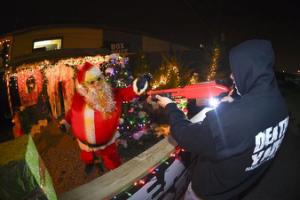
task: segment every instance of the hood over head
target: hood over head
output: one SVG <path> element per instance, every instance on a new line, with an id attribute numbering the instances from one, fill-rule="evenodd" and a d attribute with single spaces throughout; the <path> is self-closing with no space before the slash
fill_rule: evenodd
<path id="1" fill-rule="evenodd" d="M 235 80 L 236 86 L 239 92 L 243 95 L 250 93 L 255 93 L 264 92 L 271 89 L 277 87 L 275 77 L 273 70 L 274 60 L 274 54 L 271 42 L 266 40 L 248 40 L 231 49 L 229 56 L 230 67 Z"/>

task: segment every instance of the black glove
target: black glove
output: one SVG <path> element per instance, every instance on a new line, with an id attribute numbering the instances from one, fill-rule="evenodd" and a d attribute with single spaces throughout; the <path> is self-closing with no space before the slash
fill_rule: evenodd
<path id="1" fill-rule="evenodd" d="M 150 80 L 151 82 L 152 76 L 150 73 L 145 73 L 147 74 L 144 74 L 137 79 L 137 81 L 136 85 L 139 93 L 142 89 L 144 89 L 146 83 L 148 82 L 149 85 Z"/>
<path id="2" fill-rule="evenodd" d="M 59 122 L 59 127 L 62 132 L 67 133 L 69 134 L 70 126 L 70 124 L 64 119 Z"/>
<path id="3" fill-rule="evenodd" d="M 65 125 L 64 124 L 60 124 L 62 125 L 59 125 L 60 130 L 65 133 L 67 133 L 67 129 Z"/>

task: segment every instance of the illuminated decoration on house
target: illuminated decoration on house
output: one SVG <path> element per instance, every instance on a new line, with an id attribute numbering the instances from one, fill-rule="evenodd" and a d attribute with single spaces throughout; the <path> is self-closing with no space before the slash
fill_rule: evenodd
<path id="1" fill-rule="evenodd" d="M 69 65 L 61 64 L 56 64 L 58 65 L 48 67 L 44 70 L 44 74 L 46 78 L 47 82 L 47 92 L 49 99 L 49 101 L 53 116 L 56 118 L 64 111 L 61 110 L 62 106 L 66 109 L 64 110 L 68 110 L 70 109 L 75 86 L 73 78 L 74 76 L 74 72 L 73 68 L 68 66 Z M 58 90 L 59 86 L 60 82 L 62 86 L 62 95 L 64 100 L 63 103 L 65 105 L 60 105 L 61 103 L 59 98 L 59 94 Z"/>
<path id="2" fill-rule="evenodd" d="M 21 102 L 21 105 L 26 107 L 27 106 L 33 105 L 37 103 L 38 97 L 40 94 L 42 90 L 42 82 L 43 84 L 42 77 L 42 73 L 37 69 L 26 69 L 28 70 L 19 71 L 17 74 L 18 79 L 17 77 L 18 90 Z"/>
<path id="3" fill-rule="evenodd" d="M 81 57 L 62 59 L 55 62 L 48 60 L 27 64 L 22 64 L 14 69 L 10 68 L 5 71 L 5 77 L 8 88 L 8 100 L 11 107 L 11 113 L 12 115 L 14 105 L 12 105 L 10 92 L 9 89 L 9 81 L 11 78 L 15 80 L 17 89 L 20 97 L 22 106 L 35 105 L 38 96 L 41 92 L 44 83 L 46 86 L 46 90 L 53 116 L 58 117 L 61 113 L 58 94 L 58 84 L 61 83 L 63 91 L 64 107 L 66 111 L 70 106 L 75 87 L 74 84 L 74 75 L 85 62 L 89 62 L 100 67 L 106 67 L 110 66 L 111 70 L 114 71 L 114 76 L 115 85 L 120 87 L 125 85 L 122 79 L 117 78 L 121 70 L 123 76 L 131 77 L 130 73 L 123 69 L 128 61 L 128 58 L 124 58 L 115 53 L 110 55 L 102 56 L 101 55 Z M 118 66 L 118 70 L 113 68 Z M 106 64 L 110 62 L 110 65 Z M 108 70 L 106 70 L 109 75 Z"/>
<path id="4" fill-rule="evenodd" d="M 10 46 L 11 41 L 7 39 L 0 41 L 0 67 L 5 66 L 3 67 L 7 68 L 9 67 L 9 63 L 8 65 L 10 59 L 9 55 L 11 44 Z"/>
<path id="5" fill-rule="evenodd" d="M 218 67 L 218 63 L 220 58 L 220 54 L 221 52 L 220 48 L 214 48 L 212 57 L 211 62 L 209 68 L 208 76 L 207 77 L 207 81 L 210 81 L 215 79 L 216 73 Z"/>
<path id="6" fill-rule="evenodd" d="M 51 67 L 52 65 L 56 66 L 61 64 L 70 66 L 75 69 L 78 70 L 85 62 L 89 62 L 95 65 L 98 65 L 104 62 L 104 61 L 108 61 L 110 58 L 110 56 L 104 56 L 98 55 L 96 56 L 89 56 L 73 58 L 62 59 L 57 61 L 56 63 L 52 63 L 50 60 L 46 60 L 38 62 L 27 64 L 23 64 L 19 66 L 17 66 L 15 71 L 9 70 L 5 72 L 11 75 L 9 76 L 16 76 L 16 73 L 25 69 L 39 68 L 37 69 L 42 70 L 45 68 Z"/>
<path id="7" fill-rule="evenodd" d="M 8 74 L 5 74 L 4 78 L 5 76 L 5 79 L 7 92 L 8 100 L 10 111 L 11 115 L 13 112 L 13 107 L 12 109 L 13 106 L 11 100 L 11 96 L 9 86 L 9 78 Z"/>

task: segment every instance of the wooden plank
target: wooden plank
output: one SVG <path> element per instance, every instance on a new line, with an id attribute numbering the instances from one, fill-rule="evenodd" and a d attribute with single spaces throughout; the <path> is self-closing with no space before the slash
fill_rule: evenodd
<path id="1" fill-rule="evenodd" d="M 112 197 L 133 184 L 133 182 L 141 178 L 145 175 L 149 173 L 149 169 L 150 169 L 159 164 L 161 160 L 168 157 L 174 150 L 176 143 L 171 137 L 167 137 L 162 140 L 144 152 L 125 163 L 118 168 L 109 172 L 98 178 L 90 182 L 76 188 L 70 191 L 64 193 L 59 196 L 59 200 L 97 200 L 103 199 L 108 197 Z"/>

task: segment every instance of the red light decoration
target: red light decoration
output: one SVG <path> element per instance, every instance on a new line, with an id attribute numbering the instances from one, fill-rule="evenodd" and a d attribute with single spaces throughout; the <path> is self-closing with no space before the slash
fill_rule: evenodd
<path id="1" fill-rule="evenodd" d="M 20 94 L 21 105 L 26 106 L 28 106 L 33 105 L 37 103 L 38 97 L 42 90 L 42 76 L 41 72 L 37 69 L 34 69 L 30 70 L 26 70 L 19 72 L 18 72 L 17 76 L 18 88 L 19 96 Z M 34 86 L 33 84 L 31 89 L 29 90 L 27 82 L 29 78 L 33 79 L 34 81 Z"/>
<path id="2" fill-rule="evenodd" d="M 142 185 L 146 184 L 145 183 L 145 180 L 141 179 L 140 181 L 139 179 L 139 184 Z"/>

